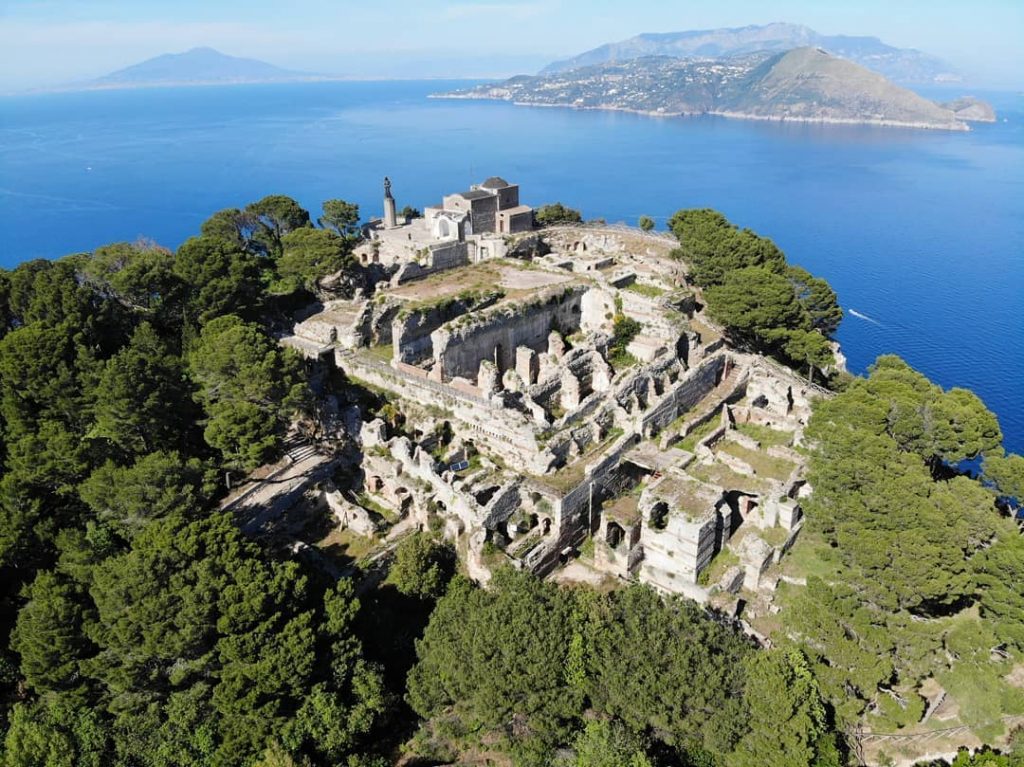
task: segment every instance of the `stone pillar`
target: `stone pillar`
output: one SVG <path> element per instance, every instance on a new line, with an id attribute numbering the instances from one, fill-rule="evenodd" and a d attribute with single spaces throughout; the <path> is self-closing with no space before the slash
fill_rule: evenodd
<path id="1" fill-rule="evenodd" d="M 397 225 L 396 204 L 393 197 L 387 196 L 384 200 L 384 224 L 385 228 L 395 228 Z"/>
<path id="2" fill-rule="evenodd" d="M 561 335 L 556 331 L 551 331 L 548 338 L 548 352 L 556 358 L 560 360 L 564 356 L 566 348 L 565 342 Z"/>
<path id="3" fill-rule="evenodd" d="M 592 390 L 601 392 L 608 391 L 611 387 L 611 381 L 614 375 L 612 369 L 598 353 L 591 354 L 592 372 Z"/>
<path id="4" fill-rule="evenodd" d="M 387 228 L 394 228 L 397 226 L 396 205 L 391 190 L 391 182 L 389 178 L 385 177 L 384 182 L 384 226 Z"/>
<path id="5" fill-rule="evenodd" d="M 498 370 L 494 363 L 488 360 L 482 360 L 479 366 L 477 385 L 485 397 L 490 394 L 497 392 L 500 387 Z"/>
<path id="6" fill-rule="evenodd" d="M 572 372 L 568 370 L 563 370 L 561 377 L 560 388 L 560 403 L 562 407 L 566 412 L 570 412 L 578 408 L 580 401 L 580 382 Z"/>
<path id="7" fill-rule="evenodd" d="M 553 355 L 546 352 L 538 355 L 539 366 L 538 375 L 538 380 L 546 380 L 552 375 L 557 373 L 559 366 L 557 361 Z"/>
<path id="8" fill-rule="evenodd" d="M 502 385 L 505 391 L 512 392 L 517 392 L 522 391 L 525 387 L 524 382 L 516 370 L 510 368 L 503 373 L 502 380 Z"/>
<path id="9" fill-rule="evenodd" d="M 537 356 L 533 349 L 525 346 L 519 346 L 516 350 L 516 359 L 515 368 L 520 377 L 526 385 L 531 385 L 537 383 L 538 365 Z"/>

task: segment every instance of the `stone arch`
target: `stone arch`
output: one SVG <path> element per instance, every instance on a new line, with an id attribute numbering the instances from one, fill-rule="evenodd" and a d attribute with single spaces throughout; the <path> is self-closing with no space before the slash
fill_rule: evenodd
<path id="1" fill-rule="evenodd" d="M 449 223 L 446 218 L 441 217 L 438 223 L 438 234 L 439 238 L 444 239 L 448 238 L 451 233 L 451 228 Z"/>

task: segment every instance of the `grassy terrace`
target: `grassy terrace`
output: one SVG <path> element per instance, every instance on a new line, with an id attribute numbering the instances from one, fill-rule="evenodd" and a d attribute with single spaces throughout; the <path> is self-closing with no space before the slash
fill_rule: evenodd
<path id="1" fill-rule="evenodd" d="M 334 529 L 325 537 L 314 545 L 340 567 L 346 567 L 363 559 L 371 553 L 381 542 L 380 538 L 363 536 L 346 529 Z"/>
<path id="2" fill-rule="evenodd" d="M 572 273 L 562 272 L 556 273 L 543 270 L 531 264 L 513 259 L 495 259 L 446 271 L 388 290 L 385 294 L 405 301 L 407 309 L 431 307 L 447 299 L 454 299 L 460 296 L 483 295 L 497 291 L 504 295 L 503 301 L 517 301 L 526 298 L 544 288 L 554 285 L 568 285 L 578 283 L 581 279 Z"/>
<path id="3" fill-rule="evenodd" d="M 612 355 L 608 361 L 616 375 L 623 371 L 631 368 L 639 364 L 639 360 L 631 354 L 625 351 Z"/>
<path id="4" fill-rule="evenodd" d="M 841 567 L 837 557 L 818 532 L 817 533 L 805 526 L 796 542 L 781 562 L 783 574 L 795 578 L 817 577 L 827 582 L 833 581 L 839 574 Z"/>
<path id="5" fill-rule="evenodd" d="M 780 546 L 786 541 L 791 532 L 777 526 L 758 531 L 758 535 L 767 543 L 774 548 Z"/>
<path id="6" fill-rule="evenodd" d="M 388 364 L 392 361 L 394 350 L 392 344 L 383 344 L 385 345 L 372 346 L 363 350 L 363 353 L 375 360 Z"/>
<path id="7" fill-rule="evenodd" d="M 717 462 L 709 464 L 697 464 L 689 470 L 691 475 L 698 479 L 707 483 L 717 485 L 730 490 L 739 490 L 761 494 L 769 490 L 770 486 L 757 476 L 751 476 L 741 475 L 722 463 Z"/>
<path id="8" fill-rule="evenodd" d="M 751 466 L 758 476 L 766 477 L 781 481 L 785 481 L 796 467 L 795 463 L 787 459 L 774 457 L 761 450 L 752 450 L 738 443 L 725 439 L 718 443 L 717 450 L 726 453 L 742 460 Z"/>
<path id="9" fill-rule="evenodd" d="M 706 569 L 700 573 L 699 580 L 700 584 L 706 586 L 718 582 L 729 568 L 733 566 L 738 565 L 740 561 L 738 555 L 728 548 L 723 548 L 711 561 Z"/>
<path id="10" fill-rule="evenodd" d="M 689 320 L 689 324 L 694 331 L 700 334 L 701 342 L 704 346 L 719 340 L 722 336 L 720 332 L 707 325 L 697 317 L 695 317 Z"/>
<path id="11" fill-rule="evenodd" d="M 628 494 L 619 497 L 603 509 L 603 514 L 609 519 L 617 522 L 623 525 L 630 525 L 636 522 L 639 517 L 638 505 L 639 497 L 635 494 Z"/>
<path id="12" fill-rule="evenodd" d="M 713 507 L 716 499 L 707 497 L 702 491 L 701 486 L 693 482 L 687 482 L 681 487 L 682 491 L 675 499 L 675 507 L 670 511 L 670 515 L 677 514 L 692 522 L 696 522 L 706 517 Z"/>
<path id="13" fill-rule="evenodd" d="M 789 431 L 774 429 L 770 427 L 752 423 L 738 424 L 735 430 L 746 436 L 756 440 L 764 447 L 775 446 L 789 446 L 793 439 L 793 432 Z"/>
<path id="14" fill-rule="evenodd" d="M 634 282 L 625 287 L 625 289 L 643 296 L 650 298 L 656 298 L 666 293 L 667 291 L 658 287 L 637 282 Z"/>
<path id="15" fill-rule="evenodd" d="M 696 444 L 712 433 L 719 425 L 717 416 L 713 416 L 692 431 L 675 446 L 681 449 L 692 453 L 696 448 Z M 688 416 L 692 414 L 684 414 Z"/>

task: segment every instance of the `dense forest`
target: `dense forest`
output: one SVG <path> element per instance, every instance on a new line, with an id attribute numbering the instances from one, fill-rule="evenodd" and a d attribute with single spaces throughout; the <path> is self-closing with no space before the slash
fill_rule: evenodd
<path id="1" fill-rule="evenodd" d="M 838 396 L 818 404 L 808 429 L 813 495 L 806 507 L 809 528 L 792 555 L 804 564 L 805 585 L 787 584 L 769 649 L 761 648 L 728 618 L 633 584 L 609 592 L 563 587 L 506 569 L 484 590 L 461 574 L 452 547 L 424 532 L 401 543 L 382 581 L 332 577 L 270 540 L 247 538 L 218 503 L 234 480 L 280 455 L 290 429 L 313 429 L 321 404 L 306 363 L 274 341 L 296 308 L 328 295 L 348 295 L 373 281 L 350 256 L 359 236 L 357 208 L 341 200 L 327 201 L 317 222 L 291 199 L 274 195 L 241 209 L 219 211 L 174 253 L 149 242 L 118 243 L 56 261 L 35 260 L 0 273 L 0 573 L 0 755 L 9 767 L 364 766 L 449 763 L 581 767 L 830 767 L 855 759 L 854 730 L 866 721 L 888 732 L 925 716 L 921 686 L 933 678 L 965 693 L 960 713 L 981 736 L 996 739 L 1024 719 L 1024 690 L 1005 681 L 1011 670 L 1024 664 L 1024 541 L 1012 517 L 1024 495 L 1024 458 L 1004 454 L 997 418 L 968 390 L 942 390 L 896 357 L 881 357 L 865 378 L 830 375 Z M 812 378 L 833 362 L 829 339 L 843 315 L 827 283 L 788 263 L 775 245 L 709 211 L 681 211 L 670 221 L 692 281 L 733 342 L 805 367 Z M 1024 766 L 1024 745 L 1017 737 L 1003 752 L 959 756 L 955 766 Z"/>

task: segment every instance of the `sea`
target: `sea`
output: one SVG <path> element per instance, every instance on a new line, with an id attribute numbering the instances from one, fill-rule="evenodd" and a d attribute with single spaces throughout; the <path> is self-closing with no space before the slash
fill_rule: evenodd
<path id="1" fill-rule="evenodd" d="M 999 417 L 1008 450 L 1024 450 L 1024 93 L 978 93 L 993 103 L 1000 119 L 963 133 L 876 127 L 765 123 L 712 117 L 655 118 L 624 113 L 519 107 L 503 102 L 432 100 L 430 94 L 468 84 L 464 82 L 332 82 L 37 94 L 0 97 L 0 267 L 39 257 L 54 258 L 117 241 L 147 238 L 173 248 L 195 233 L 209 213 L 275 193 L 291 195 L 316 215 L 323 199 L 342 198 L 359 204 L 364 217 L 381 215 L 382 177 L 390 176 L 399 206 L 422 207 L 495 174 L 520 184 L 523 202 L 536 205 L 556 201 L 581 209 L 586 217 L 633 224 L 643 214 L 662 225 L 679 208 L 711 207 L 778 243 L 790 259 L 832 283 L 847 314 L 838 334 L 852 372 L 863 373 L 878 355 L 895 352 L 944 387 L 970 387 Z"/>

